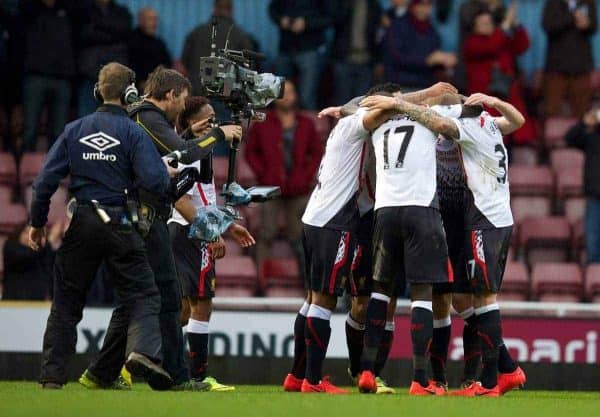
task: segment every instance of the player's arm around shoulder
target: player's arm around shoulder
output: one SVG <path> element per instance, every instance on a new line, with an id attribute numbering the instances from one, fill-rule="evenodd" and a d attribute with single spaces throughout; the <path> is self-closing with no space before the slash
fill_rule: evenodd
<path id="1" fill-rule="evenodd" d="M 399 97 L 371 96 L 366 98 L 361 103 L 361 105 L 370 109 L 368 114 L 372 111 L 379 111 L 379 113 L 373 113 L 369 120 L 365 115 L 365 128 L 369 122 L 369 127 L 376 128 L 392 114 L 397 113 L 405 114 L 411 119 L 421 124 L 435 133 L 443 135 L 450 139 L 459 139 L 459 130 L 456 124 L 452 119 L 441 116 L 436 112 L 430 108 L 410 103 Z"/>
<path id="2" fill-rule="evenodd" d="M 525 122 L 524 116 L 512 105 L 496 97 L 490 96 L 480 93 L 476 93 L 468 97 L 464 104 L 467 105 L 483 105 L 498 110 L 502 116 L 495 118 L 495 122 L 500 131 L 504 136 L 512 133 L 522 127 Z"/>

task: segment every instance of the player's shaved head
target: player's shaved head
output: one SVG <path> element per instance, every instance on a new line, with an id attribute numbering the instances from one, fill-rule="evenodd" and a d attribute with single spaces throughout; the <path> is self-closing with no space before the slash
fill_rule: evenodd
<path id="1" fill-rule="evenodd" d="M 401 91 L 401 85 L 394 83 L 381 83 L 383 84 L 378 84 L 370 88 L 365 94 L 365 96 L 380 95 L 385 95 L 390 96 L 397 92 Z"/>

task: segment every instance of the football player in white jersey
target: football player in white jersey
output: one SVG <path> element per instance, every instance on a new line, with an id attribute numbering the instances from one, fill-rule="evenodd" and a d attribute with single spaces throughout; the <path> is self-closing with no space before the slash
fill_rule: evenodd
<path id="1" fill-rule="evenodd" d="M 505 386 L 501 388 L 498 382 L 498 369 L 501 349 L 503 345 L 500 314 L 496 296 L 500 289 L 511 236 L 513 221 L 510 205 L 507 153 L 503 143 L 502 135 L 509 134 L 523 126 L 524 118 L 513 106 L 497 98 L 478 93 L 468 97 L 463 106 L 459 104 L 447 109 L 455 117 L 444 117 L 432 110 L 395 99 L 393 104 L 387 97 L 371 97 L 367 99 L 372 108 L 385 109 L 393 107 L 436 132 L 459 143 L 470 195 L 466 223 L 468 242 L 468 273 L 473 292 L 473 301 L 481 344 L 483 366 L 479 380 L 454 394 L 462 396 L 498 396 L 504 391 L 525 382 L 525 375 L 519 366 L 505 376 Z M 484 106 L 495 109 L 501 113 L 502 117 L 494 117 L 484 111 L 473 117 L 459 117 L 472 106 Z"/>
<path id="2" fill-rule="evenodd" d="M 375 363 L 377 348 L 383 335 L 388 306 L 395 287 L 402 287 L 408 282 L 411 287 L 411 333 L 413 353 L 413 381 L 409 391 L 410 395 L 432 395 L 440 393 L 441 389 L 429 381 L 427 375 L 427 352 L 433 329 L 432 304 L 432 284 L 447 282 L 451 279 L 446 240 L 438 205 L 436 185 L 436 135 L 426 127 L 398 113 L 378 126 L 371 136 L 375 151 L 377 172 L 375 205 L 374 248 L 374 287 L 368 306 L 364 345 L 358 387 L 361 392 L 376 392 Z M 369 107 L 373 101 L 372 97 L 368 97 L 360 104 Z M 387 97 L 391 102 L 395 103 L 395 98 Z M 390 105 L 387 110 L 396 108 Z"/>
<path id="3" fill-rule="evenodd" d="M 181 316 L 182 325 L 187 325 L 187 333 L 190 355 L 190 372 L 192 379 L 204 383 L 209 391 L 233 391 L 234 387 L 221 384 L 207 374 L 208 358 L 209 322 L 212 310 L 212 299 L 215 294 L 215 260 L 225 257 L 225 245 L 222 237 L 216 242 L 208 242 L 188 238 L 189 220 L 193 220 L 199 207 L 217 204 L 212 168 L 212 155 L 191 165 L 199 170 L 201 178 L 175 205 L 172 216 L 168 223 L 169 230 L 176 268 L 183 294 Z M 207 130 L 211 129 L 210 121 L 214 119 L 216 113 L 205 97 L 187 97 L 185 110 L 178 117 L 178 125 L 192 134 L 188 127 L 197 122 L 205 121 Z M 234 223 L 227 231 L 242 248 L 254 245 L 254 239 L 244 227 Z M 186 166 L 179 164 L 181 169 Z"/>

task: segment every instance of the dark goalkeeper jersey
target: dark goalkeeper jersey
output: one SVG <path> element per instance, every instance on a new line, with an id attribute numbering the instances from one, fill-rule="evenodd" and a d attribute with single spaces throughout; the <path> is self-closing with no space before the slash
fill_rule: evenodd
<path id="1" fill-rule="evenodd" d="M 454 141 L 439 137 L 436 148 L 437 172 L 437 191 L 441 210 L 462 211 L 467 207 L 465 205 L 467 196 L 466 189 L 466 179 L 462 165 L 459 145 Z"/>

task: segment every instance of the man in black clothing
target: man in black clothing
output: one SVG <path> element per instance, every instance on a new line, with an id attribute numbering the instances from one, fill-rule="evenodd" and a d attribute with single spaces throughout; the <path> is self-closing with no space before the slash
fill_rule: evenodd
<path id="1" fill-rule="evenodd" d="M 301 97 L 301 108 L 315 110 L 317 106 L 316 100 L 320 69 L 318 48 L 325 43 L 325 32 L 332 22 L 330 15 L 331 11 L 330 0 L 271 0 L 269 7 L 269 13 L 272 20 L 279 28 L 280 33 L 279 50 L 279 56 L 275 72 L 288 78 L 292 78 L 296 69 L 298 74 Z"/>
<path id="2" fill-rule="evenodd" d="M 71 78 L 76 74 L 74 45 L 75 17 L 75 9 L 65 0 L 27 0 L 19 2 L 19 10 L 25 26 L 25 51 L 24 70 L 25 76 L 23 85 L 24 127 L 23 142 L 21 152 L 31 152 L 36 150 L 39 120 L 44 106 L 47 105 L 48 115 L 48 148 L 54 142 L 67 122 L 71 97 Z"/>
<path id="3" fill-rule="evenodd" d="M 585 154 L 584 175 L 584 190 L 586 198 L 585 227 L 585 233 L 587 256 L 587 263 L 596 263 L 600 262 L 600 108 L 596 107 L 585 114 L 581 122 L 576 125 L 569 130 L 566 135 L 566 140 L 569 145 L 583 150 Z"/>
<path id="4" fill-rule="evenodd" d="M 181 289 L 177 278 L 167 225 L 172 209 L 172 199 L 165 194 L 149 190 L 141 193 L 140 197 L 145 210 L 153 213 L 153 220 L 145 240 L 150 262 L 161 297 L 161 307 L 159 317 L 161 329 L 164 366 L 174 381 L 174 389 L 183 390 L 204 390 L 209 387 L 201 382 L 191 380 L 184 355 L 184 341 L 179 319 L 181 306 Z M 193 140 L 186 141 L 176 133 L 173 125 L 177 116 L 185 108 L 185 100 L 191 88 L 189 81 L 175 70 L 159 67 L 149 75 L 144 92 L 147 98 L 131 110 L 130 116 L 150 137 L 161 155 L 165 155 L 177 150 L 188 151 L 180 160 L 184 165 L 205 158 L 219 141 L 237 139 L 241 138 L 241 126 L 225 126 L 211 129 L 209 133 Z M 114 312 L 99 356 L 86 372 L 104 383 L 109 383 L 117 377 L 125 356 L 125 332 L 127 320 L 126 306 L 120 306 Z M 205 127 L 205 120 L 191 126 L 192 133 L 201 132 Z M 189 217 L 188 221 L 192 223 L 194 219 Z"/>
<path id="5" fill-rule="evenodd" d="M 135 195 L 138 186 L 157 193 L 165 192 L 170 182 L 165 165 L 141 128 L 128 119 L 124 106 L 123 94 L 134 76 L 130 69 L 118 63 L 109 63 L 99 73 L 98 89 L 103 98 L 103 105 L 94 113 L 69 124 L 50 150 L 41 172 L 34 182 L 31 209 L 31 228 L 29 234 L 29 246 L 38 251 L 46 241 L 46 225 L 51 197 L 64 177 L 71 175 L 70 191 L 77 199 L 77 207 L 55 261 L 53 302 L 44 337 L 40 383 L 43 388 L 61 388 L 67 381 L 68 358 L 74 354 L 77 338 L 76 325 L 81 319 L 87 293 L 102 262 L 112 271 L 119 300 L 126 310 L 126 367 L 133 374 L 145 378 L 152 388 L 162 390 L 170 388 L 173 381 L 157 363 L 161 360 L 161 336 L 158 320 L 160 297 L 147 259 L 143 241 L 133 224 L 136 217 L 131 210 L 130 195 Z"/>
<path id="6" fill-rule="evenodd" d="M 138 26 L 133 32 L 129 40 L 129 56 L 131 68 L 135 71 L 139 89 L 143 89 L 143 86 L 148 76 L 157 66 L 162 65 L 166 67 L 171 67 L 172 62 L 171 57 L 163 40 L 157 36 L 157 31 L 159 20 L 157 12 L 153 9 L 149 7 L 141 8 L 138 14 Z"/>
<path id="7" fill-rule="evenodd" d="M 335 103 L 344 103 L 368 90 L 372 84 L 374 67 L 377 57 L 376 37 L 382 14 L 382 8 L 377 0 L 337 0 L 332 3 L 336 7 L 332 10 L 335 32 L 332 53 L 334 60 Z"/>
<path id="8" fill-rule="evenodd" d="M 115 3 L 114 0 L 95 0 L 81 12 L 82 26 L 79 40 L 81 49 L 78 58 L 79 71 L 82 78 L 79 90 L 78 105 L 78 113 L 80 117 L 93 111 L 97 104 L 90 93 L 92 91 L 96 75 L 101 66 L 111 61 L 117 62 L 128 65 L 128 47 L 127 43 L 131 34 L 132 24 L 132 17 L 128 9 Z"/>

